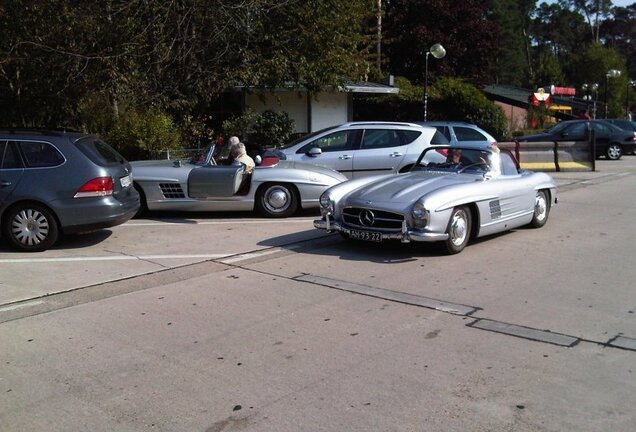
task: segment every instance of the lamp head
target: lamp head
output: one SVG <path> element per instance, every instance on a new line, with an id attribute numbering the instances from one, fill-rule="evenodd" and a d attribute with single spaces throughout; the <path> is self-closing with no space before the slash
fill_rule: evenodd
<path id="1" fill-rule="evenodd" d="M 446 53 L 445 49 L 441 44 L 437 43 L 432 46 L 431 46 L 429 51 L 436 59 L 440 59 L 444 57 Z"/>
<path id="2" fill-rule="evenodd" d="M 621 76 L 621 71 L 616 69 L 610 69 L 607 73 L 606 77 L 607 76 L 609 78 L 616 78 Z"/>

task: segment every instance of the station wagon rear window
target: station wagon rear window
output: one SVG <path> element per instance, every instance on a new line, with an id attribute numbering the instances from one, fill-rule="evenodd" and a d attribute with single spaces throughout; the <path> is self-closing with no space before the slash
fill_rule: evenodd
<path id="1" fill-rule="evenodd" d="M 77 147 L 95 163 L 102 166 L 107 165 L 125 163 L 125 158 L 109 145 L 101 140 L 93 138 L 84 138 L 76 143 Z"/>

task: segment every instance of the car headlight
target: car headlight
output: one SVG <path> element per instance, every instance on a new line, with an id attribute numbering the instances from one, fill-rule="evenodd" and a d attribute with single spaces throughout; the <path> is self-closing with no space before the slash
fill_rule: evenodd
<path id="1" fill-rule="evenodd" d="M 321 208 L 326 209 L 331 209 L 332 205 L 332 203 L 331 199 L 329 195 L 325 193 L 324 193 L 320 196 L 319 203 Z"/>
<path id="2" fill-rule="evenodd" d="M 416 202 L 413 207 L 411 213 L 413 221 L 415 227 L 419 228 L 423 228 L 428 224 L 429 213 L 422 202 Z"/>

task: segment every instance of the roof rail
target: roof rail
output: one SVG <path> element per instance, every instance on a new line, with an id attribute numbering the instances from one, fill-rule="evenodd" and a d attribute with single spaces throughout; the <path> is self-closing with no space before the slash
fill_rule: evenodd
<path id="1" fill-rule="evenodd" d="M 353 122 L 349 122 L 344 124 L 347 125 L 378 125 L 399 126 L 418 126 L 417 124 L 408 122 L 385 121 L 355 121 Z"/>
<path id="2" fill-rule="evenodd" d="M 8 128 L 0 128 L 0 133 L 7 134 L 24 134 L 41 135 L 58 136 L 62 136 L 68 133 L 74 133 L 85 134 L 84 132 L 76 130 L 70 129 L 66 129 L 40 128 L 18 127 L 10 127 Z"/>

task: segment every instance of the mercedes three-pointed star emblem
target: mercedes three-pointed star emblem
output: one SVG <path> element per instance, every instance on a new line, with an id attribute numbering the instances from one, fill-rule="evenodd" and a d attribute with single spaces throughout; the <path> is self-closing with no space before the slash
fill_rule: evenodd
<path id="1" fill-rule="evenodd" d="M 371 210 L 365 209 L 360 212 L 359 216 L 359 220 L 362 226 L 373 226 L 375 220 L 375 216 L 373 212 Z"/>

